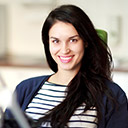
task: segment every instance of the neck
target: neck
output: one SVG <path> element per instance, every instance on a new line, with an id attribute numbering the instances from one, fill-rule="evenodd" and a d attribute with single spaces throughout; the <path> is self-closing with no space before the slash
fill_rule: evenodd
<path id="1" fill-rule="evenodd" d="M 70 81 L 74 78 L 77 73 L 78 72 L 68 71 L 58 71 L 58 72 L 51 76 L 48 81 L 54 83 L 64 85 L 68 85 Z"/>

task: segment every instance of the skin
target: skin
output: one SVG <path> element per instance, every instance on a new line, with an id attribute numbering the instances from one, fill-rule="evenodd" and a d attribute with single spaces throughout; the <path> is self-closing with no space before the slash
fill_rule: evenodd
<path id="1" fill-rule="evenodd" d="M 66 23 L 59 21 L 57 21 L 51 28 L 49 31 L 49 46 L 51 55 L 57 64 L 58 68 L 58 72 L 51 76 L 49 80 L 49 82 L 51 82 L 61 84 L 65 84 L 65 85 L 69 83 L 74 76 L 76 75 L 79 70 L 81 66 L 81 61 L 83 57 L 84 53 L 84 44 L 82 39 L 80 38 L 78 33 L 72 24 Z"/>

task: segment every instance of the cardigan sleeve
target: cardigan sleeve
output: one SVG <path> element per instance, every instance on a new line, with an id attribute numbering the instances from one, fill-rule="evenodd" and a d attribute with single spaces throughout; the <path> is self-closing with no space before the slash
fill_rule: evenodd
<path id="1" fill-rule="evenodd" d="M 122 89 L 119 89 L 117 94 L 116 96 L 118 104 L 117 109 L 115 107 L 114 109 L 111 113 L 111 115 L 109 117 L 108 121 L 106 123 L 106 127 L 104 128 L 128 128 L 128 100 L 125 94 Z M 111 107 L 107 109 L 109 109 L 112 107 L 108 106 L 109 107 Z"/>

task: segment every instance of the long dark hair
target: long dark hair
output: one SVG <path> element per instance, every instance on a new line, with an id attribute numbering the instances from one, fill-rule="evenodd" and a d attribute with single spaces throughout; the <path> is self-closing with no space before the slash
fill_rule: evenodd
<path id="1" fill-rule="evenodd" d="M 89 18 L 82 9 L 74 5 L 63 5 L 51 11 L 44 23 L 42 30 L 42 40 L 44 44 L 45 52 L 47 61 L 51 69 L 55 72 L 57 72 L 57 65 L 56 63 L 51 56 L 49 49 L 49 31 L 52 26 L 57 22 L 55 21 L 61 21 L 63 22 L 72 24 L 74 26 L 84 43 L 87 43 L 87 47 L 85 47 L 85 50 L 84 55 L 82 59 L 82 64 L 80 69 L 76 76 L 74 77 L 67 87 L 67 91 L 68 91 L 67 95 L 64 101 L 62 101 L 59 105 L 54 108 L 45 116 L 40 119 L 40 121 L 43 121 L 50 120 L 52 128 L 58 128 L 66 126 L 66 125 L 76 109 L 78 107 L 83 103 L 86 103 L 85 110 L 86 111 L 92 107 L 96 107 L 98 121 L 100 121 L 102 117 L 101 108 L 102 107 L 104 107 L 102 101 L 102 96 L 105 95 L 109 98 L 108 99 L 114 103 L 114 100 L 111 93 L 105 84 L 106 79 L 107 80 L 111 80 L 111 68 L 112 58 L 108 47 L 106 43 L 103 42 L 99 37 L 92 23 Z"/>

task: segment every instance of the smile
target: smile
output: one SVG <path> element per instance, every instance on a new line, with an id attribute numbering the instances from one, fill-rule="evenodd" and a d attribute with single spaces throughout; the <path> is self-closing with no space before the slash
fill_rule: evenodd
<path id="1" fill-rule="evenodd" d="M 68 63 L 72 60 L 73 56 L 59 56 L 60 61 L 63 63 Z"/>

